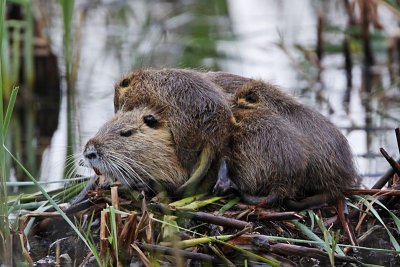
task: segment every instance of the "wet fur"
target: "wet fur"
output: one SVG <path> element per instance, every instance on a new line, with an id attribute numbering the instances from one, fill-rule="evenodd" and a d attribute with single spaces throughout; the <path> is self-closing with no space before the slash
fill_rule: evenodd
<path id="1" fill-rule="evenodd" d="M 188 169 L 193 170 L 199 154 L 203 147 L 208 144 L 218 154 L 220 149 L 229 133 L 232 119 L 232 114 L 223 91 L 213 83 L 206 79 L 201 74 L 191 71 L 172 69 L 142 69 L 128 74 L 119 81 L 115 87 L 115 95 L 114 102 L 115 110 L 125 112 L 141 105 L 147 105 L 164 109 L 168 117 L 173 138 L 179 159 L 184 167 Z"/>
<path id="2" fill-rule="evenodd" d="M 114 102 L 116 110 L 124 112 L 134 109 L 137 105 L 147 105 L 165 109 L 170 122 L 170 127 L 178 157 L 184 169 L 193 169 L 198 153 L 204 144 L 209 143 L 217 150 L 221 147 L 228 148 L 229 168 L 230 175 L 241 191 L 250 194 L 264 196 L 274 192 L 280 199 L 289 198 L 294 199 L 325 192 L 334 198 L 341 196 L 344 190 L 358 184 L 359 178 L 355 170 L 350 149 L 346 139 L 335 126 L 319 113 L 299 103 L 292 97 L 282 92 L 274 85 L 228 73 L 218 72 L 205 73 L 192 71 L 168 69 L 158 70 L 148 69 L 137 71 L 127 75 L 117 83 Z M 245 98 L 248 93 L 254 93 L 258 99 L 253 103 L 247 102 Z M 231 128 L 231 111 L 238 122 Z M 229 135 L 230 142 L 227 146 L 225 141 Z M 231 110 L 227 106 L 231 104 Z"/>
<path id="3" fill-rule="evenodd" d="M 266 195 L 272 192 L 281 199 L 288 198 L 299 198 L 313 195 L 317 193 L 326 193 L 333 198 L 341 196 L 344 190 L 358 185 L 360 179 L 354 166 L 351 150 L 346 139 L 336 127 L 318 112 L 299 103 L 292 97 L 284 93 L 276 86 L 260 81 L 221 72 L 204 74 L 211 80 L 223 87 L 230 96 L 233 114 L 238 123 L 234 131 L 231 147 L 231 160 L 228 166 L 232 173 L 231 177 L 243 192 L 258 195 Z M 254 94 L 256 99 L 255 103 L 250 103 L 245 99 L 250 93 Z"/>
<path id="4" fill-rule="evenodd" d="M 181 165 L 176 153 L 174 141 L 170 130 L 170 126 L 166 114 L 147 107 L 140 107 L 127 112 L 119 112 L 109 121 L 104 124 L 94 137 L 89 140 L 85 146 L 84 153 L 91 151 L 95 151 L 99 157 L 93 160 L 88 160 L 89 165 L 97 169 L 108 178 L 121 181 L 130 186 L 149 186 L 152 182 L 160 185 L 164 188 L 172 190 L 183 184 L 189 177 L 188 171 Z M 156 128 L 151 128 L 143 122 L 143 117 L 147 115 L 152 115 L 156 117 L 159 123 Z M 132 131 L 132 135 L 127 137 L 121 136 L 121 132 L 127 131 Z"/>

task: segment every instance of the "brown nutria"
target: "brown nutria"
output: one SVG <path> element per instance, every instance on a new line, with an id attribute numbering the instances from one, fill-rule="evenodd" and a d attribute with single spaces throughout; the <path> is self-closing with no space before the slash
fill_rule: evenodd
<path id="1" fill-rule="evenodd" d="M 145 105 L 159 109 L 167 114 L 177 154 L 180 161 L 184 168 L 191 171 L 191 175 L 186 184 L 181 190 L 186 190 L 186 186 L 195 186 L 208 171 L 212 161 L 220 151 L 229 133 L 233 117 L 224 93 L 220 88 L 197 72 L 174 69 L 143 69 L 130 73 L 117 82 L 115 89 L 114 105 L 116 111 L 126 112 L 140 106 Z"/>
<path id="2" fill-rule="evenodd" d="M 334 200 L 343 194 L 345 189 L 358 185 L 359 177 L 355 169 L 350 148 L 346 139 L 337 128 L 319 113 L 301 104 L 275 86 L 264 82 L 224 73 L 209 73 L 213 81 L 221 85 L 229 86 L 229 78 L 234 80 L 235 90 L 227 91 L 233 95 L 232 104 L 232 111 L 237 122 L 236 127 L 232 132 L 231 151 L 228 162 L 229 175 L 241 192 L 253 195 L 268 195 L 271 201 L 289 199 L 296 199 L 323 193 L 326 195 L 325 200 Z"/>
<path id="3" fill-rule="evenodd" d="M 232 74 L 220 72 L 198 73 L 194 71 L 172 70 L 148 70 L 133 72 L 117 83 L 114 102 L 116 110 L 128 110 L 143 104 L 152 106 L 156 103 L 161 102 L 172 109 L 176 109 L 180 112 L 198 114 L 189 120 L 177 118 L 175 127 L 186 127 L 191 130 L 185 132 L 192 137 L 190 145 L 197 148 L 196 143 L 204 143 L 204 138 L 216 138 L 223 141 L 226 137 L 227 131 L 231 127 L 226 120 L 223 124 L 220 116 L 212 119 L 217 113 L 210 114 L 204 128 L 215 129 L 217 122 L 219 130 L 213 132 L 222 136 L 204 135 L 204 132 L 200 133 L 201 137 L 190 131 L 199 130 L 204 122 L 195 120 L 206 110 L 197 108 L 209 104 L 208 101 L 224 97 L 232 106 L 232 111 L 237 122 L 230 134 L 230 151 L 227 156 L 229 175 L 243 194 L 259 196 L 268 196 L 270 200 L 296 199 L 325 192 L 332 200 L 341 195 L 345 189 L 357 184 L 358 177 L 353 164 L 350 148 L 345 138 L 335 126 L 319 113 L 301 104 L 272 85 L 262 82 Z M 213 97 L 199 96 L 196 86 L 189 86 L 177 81 L 188 76 L 195 79 L 208 80 L 210 90 L 203 91 Z M 180 101 L 182 97 L 190 99 L 190 102 Z M 225 143 L 220 141 L 211 143 L 221 145 Z M 191 160 L 191 167 L 196 160 Z M 165 85 L 166 80 L 171 84 Z M 225 93 L 220 90 L 219 85 Z M 193 107 L 189 103 L 194 103 Z"/>
<path id="4" fill-rule="evenodd" d="M 94 137 L 89 140 L 85 146 L 83 154 L 90 166 L 94 169 L 97 174 L 102 174 L 107 178 L 115 180 L 116 179 L 130 186 L 137 187 L 148 186 L 154 182 L 162 186 L 167 189 L 176 189 L 187 181 L 189 177 L 189 171 L 185 169 L 178 158 L 175 147 L 175 142 L 171 130 L 167 114 L 162 111 L 156 109 L 143 106 L 139 107 L 127 112 L 119 112 L 109 121 L 104 124 Z"/>

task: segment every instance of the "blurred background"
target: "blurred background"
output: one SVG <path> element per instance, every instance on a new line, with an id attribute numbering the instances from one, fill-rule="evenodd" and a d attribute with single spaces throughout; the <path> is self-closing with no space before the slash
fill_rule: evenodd
<path id="1" fill-rule="evenodd" d="M 125 72 L 142 67 L 174 67 L 207 70 L 221 70 L 273 82 L 297 97 L 302 102 L 320 111 L 339 127 L 348 139 L 353 150 L 359 171 L 364 178 L 364 184 L 369 186 L 390 167 L 378 151 L 383 146 L 393 158 L 399 157 L 394 128 L 399 127 L 400 113 L 400 27 L 400 0 L 351 0 L 329 1 L 303 0 L 130 0 L 74 0 L 47 1 L 9 0 L 6 7 L 6 30 L 2 61 L 4 96 L 7 100 L 14 85 L 20 87 L 7 145 L 17 156 L 32 174 L 44 181 L 54 181 L 70 175 L 71 167 L 65 157 L 78 157 L 84 144 L 113 113 L 114 84 Z M 25 181 L 25 174 L 9 161 L 11 180 Z"/>

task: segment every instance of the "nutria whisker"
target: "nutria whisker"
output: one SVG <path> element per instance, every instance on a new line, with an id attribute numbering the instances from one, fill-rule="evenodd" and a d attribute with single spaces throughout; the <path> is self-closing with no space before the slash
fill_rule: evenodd
<path id="1" fill-rule="evenodd" d="M 114 168 L 118 171 L 125 182 L 128 186 L 133 187 L 135 184 L 135 180 L 137 181 L 136 183 L 140 183 L 144 185 L 149 189 L 152 191 L 151 187 L 148 185 L 132 167 L 128 165 L 128 163 L 129 162 L 140 168 L 150 179 L 155 179 L 149 174 L 135 162 L 132 160 L 123 155 L 117 154 L 119 153 L 114 153 L 116 155 L 112 155 L 113 153 L 110 153 L 110 158 L 115 160 L 110 163 L 114 166 Z M 127 161 L 124 160 L 129 160 L 127 163 Z M 117 176 L 114 178 L 118 178 Z"/>
<path id="2" fill-rule="evenodd" d="M 123 157 L 117 154 L 116 156 L 112 155 L 110 155 L 110 165 L 117 170 L 121 177 L 125 179 L 125 183 L 130 186 L 132 186 L 132 184 L 127 178 L 133 179 L 133 183 L 136 180 L 142 182 L 143 182 L 143 180 L 139 175 L 137 172 L 122 160 L 120 159 Z M 113 177 L 118 180 L 118 176 Z"/>
<path id="3" fill-rule="evenodd" d="M 74 174 L 76 174 L 78 168 L 77 164 L 82 157 L 82 154 L 80 153 L 75 153 L 66 157 L 66 162 L 65 167 L 68 171 L 65 175 L 67 179 L 74 177 Z"/>
<path id="4" fill-rule="evenodd" d="M 143 163 L 136 161 L 133 160 L 121 154 L 116 153 L 114 152 L 110 152 L 110 155 L 114 154 L 113 156 L 116 161 L 116 163 L 123 164 L 125 165 L 123 166 L 121 165 L 122 168 L 127 171 L 127 174 L 133 174 L 133 176 L 137 178 L 140 182 L 145 183 L 143 179 L 140 176 L 134 169 L 133 167 L 134 167 L 138 168 L 140 172 L 142 172 L 146 175 L 152 180 L 156 180 L 151 174 L 147 172 L 145 168 L 152 169 L 147 165 Z M 127 163 L 129 163 L 134 166 L 132 167 Z"/>

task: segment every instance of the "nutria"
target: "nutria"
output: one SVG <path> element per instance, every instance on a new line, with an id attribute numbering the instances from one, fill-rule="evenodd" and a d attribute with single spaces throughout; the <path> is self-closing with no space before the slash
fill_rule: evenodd
<path id="1" fill-rule="evenodd" d="M 115 178 L 129 186 L 138 187 L 149 186 L 154 183 L 163 186 L 163 188 L 173 190 L 184 184 L 189 178 L 189 171 L 182 164 L 178 157 L 175 147 L 175 143 L 168 118 L 168 114 L 161 110 L 149 107 L 143 106 L 124 112 L 119 112 L 109 121 L 104 124 L 93 138 L 90 139 L 85 146 L 83 154 L 90 166 L 94 169 L 97 174 L 103 174 L 107 178 L 115 180 Z"/>
<path id="2" fill-rule="evenodd" d="M 301 104 L 272 85 L 236 75 L 220 72 L 198 73 L 194 71 L 171 70 L 166 69 L 137 71 L 127 76 L 117 83 L 114 102 L 116 110 L 129 110 L 138 105 L 152 105 L 161 101 L 163 105 L 187 114 L 195 113 L 191 120 L 182 119 L 182 123 L 177 123 L 175 127 L 188 127 L 187 134 L 191 133 L 191 145 L 204 142 L 204 138 L 214 138 L 225 141 L 227 132 L 232 126 L 226 122 L 218 125 L 219 129 L 213 134 L 223 134 L 219 136 L 210 135 L 194 136 L 190 131 L 202 129 L 203 120 L 195 121 L 201 113 L 197 107 L 207 105 L 209 100 L 224 97 L 232 106 L 232 111 L 237 122 L 230 135 L 229 153 L 227 153 L 229 175 L 237 186 L 242 194 L 266 196 L 271 200 L 295 199 L 326 192 L 330 199 L 334 199 L 341 195 L 346 188 L 357 184 L 358 177 L 353 164 L 350 148 L 345 138 L 335 126 L 319 113 Z M 172 81 L 178 81 L 181 77 L 191 76 L 195 79 L 209 80 L 207 93 L 211 93 L 212 97 L 199 97 L 196 87 Z M 216 129 L 214 124 L 222 121 L 220 116 L 212 120 L 216 113 L 209 115 L 205 128 Z M 182 97 L 190 99 L 190 102 L 183 101 L 178 102 Z M 222 145 L 224 141 L 210 143 Z M 189 104 L 194 102 L 194 108 Z M 166 86 L 165 81 L 171 82 Z"/>
<path id="3" fill-rule="evenodd" d="M 221 89 L 200 74 L 192 71 L 173 69 L 143 69 L 126 74 L 115 86 L 115 95 L 114 100 L 115 110 L 123 112 L 129 111 L 139 106 L 145 105 L 162 110 L 168 117 L 177 155 L 183 167 L 191 171 L 191 177 L 180 191 L 186 190 L 188 186 L 195 186 L 208 171 L 213 159 L 217 158 L 229 132 L 233 118 L 232 113 Z"/>
<path id="4" fill-rule="evenodd" d="M 232 78 L 237 89 L 228 93 L 234 93 L 232 103 L 232 111 L 237 122 L 236 127 L 232 130 L 231 151 L 228 161 L 229 176 L 238 187 L 240 192 L 252 195 L 268 195 L 271 202 L 287 199 L 297 199 L 324 193 L 327 201 L 334 200 L 341 196 L 345 189 L 358 185 L 359 177 L 355 169 L 350 148 L 346 139 L 337 128 L 319 113 L 299 103 L 292 97 L 281 91 L 278 87 L 261 81 L 253 80 L 223 73 L 218 78 L 218 73 L 211 73 L 212 80 L 222 85 L 229 85 L 226 79 Z"/>

